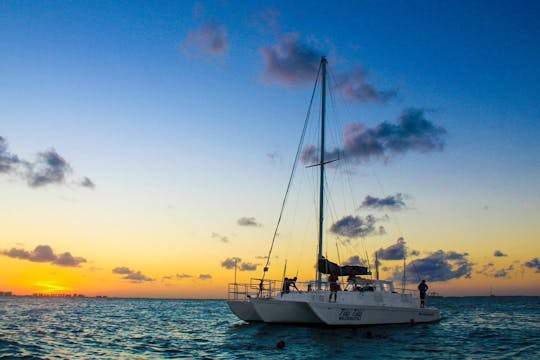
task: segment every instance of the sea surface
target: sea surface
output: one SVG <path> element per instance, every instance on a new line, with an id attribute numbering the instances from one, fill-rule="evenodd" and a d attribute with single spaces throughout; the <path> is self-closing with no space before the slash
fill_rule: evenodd
<path id="1" fill-rule="evenodd" d="M 430 304 L 441 309 L 443 318 L 439 323 L 429 324 L 351 328 L 326 328 L 244 323 L 232 314 L 224 300 L 170 300 L 6 297 L 0 299 L 0 359 L 22 358 L 95 359 L 199 358 L 204 359 L 331 359 L 363 358 L 424 359 L 436 358 L 507 359 L 540 359 L 540 297 L 491 297 L 437 298 L 429 299 Z M 281 350 L 275 346 L 281 340 L 286 344 Z"/>

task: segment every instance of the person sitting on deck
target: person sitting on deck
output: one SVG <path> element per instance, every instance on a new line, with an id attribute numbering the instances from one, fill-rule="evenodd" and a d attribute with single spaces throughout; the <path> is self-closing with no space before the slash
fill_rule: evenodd
<path id="1" fill-rule="evenodd" d="M 330 288 L 329 302 L 331 302 L 332 296 L 333 294 L 334 298 L 334 302 L 337 302 L 337 291 L 341 290 L 339 285 L 338 282 L 338 276 L 336 272 L 333 272 L 329 275 L 328 280 Z"/>
<path id="2" fill-rule="evenodd" d="M 354 274 L 350 274 L 347 279 L 348 285 L 352 290 L 353 291 L 357 291 L 359 290 L 357 282 L 357 278 Z"/>

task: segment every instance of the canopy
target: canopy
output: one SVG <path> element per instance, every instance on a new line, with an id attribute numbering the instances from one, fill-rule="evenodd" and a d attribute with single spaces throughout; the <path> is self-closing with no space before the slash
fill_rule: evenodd
<path id="1" fill-rule="evenodd" d="M 329 274 L 335 272 L 338 276 L 361 275 L 371 275 L 371 273 L 367 267 L 362 266 L 348 265 L 340 266 L 324 258 L 319 260 L 318 267 L 319 272 L 325 274 Z"/>

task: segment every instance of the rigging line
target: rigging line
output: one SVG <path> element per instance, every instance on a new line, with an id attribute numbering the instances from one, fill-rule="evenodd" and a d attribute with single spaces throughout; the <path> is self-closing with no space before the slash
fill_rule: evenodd
<path id="1" fill-rule="evenodd" d="M 310 116 L 312 103 L 315 96 L 316 91 L 322 66 L 321 64 L 318 71 L 313 90 L 310 102 L 304 123 L 302 133 L 293 164 L 290 177 L 282 204 L 280 212 L 272 240 L 267 259 L 265 266 L 263 270 L 263 275 L 261 280 L 261 284 L 263 283 L 270 260 L 274 244 L 284 210 L 284 209 L 294 176 L 300 156 L 308 122 Z"/>

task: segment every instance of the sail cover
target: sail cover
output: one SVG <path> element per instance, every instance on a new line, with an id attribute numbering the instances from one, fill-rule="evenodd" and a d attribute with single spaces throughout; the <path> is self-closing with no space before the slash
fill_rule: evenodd
<path id="1" fill-rule="evenodd" d="M 318 266 L 318 271 L 324 274 L 329 274 L 335 272 L 338 276 L 361 275 L 372 275 L 368 268 L 363 266 L 349 265 L 340 266 L 328 260 L 323 258 L 324 259 L 319 259 Z"/>

